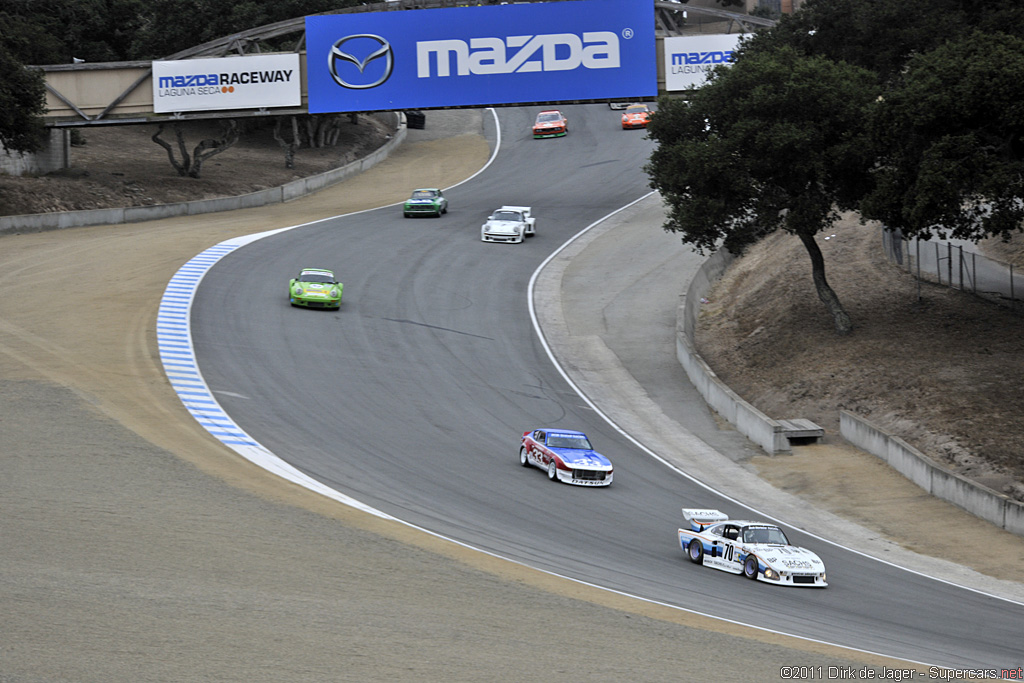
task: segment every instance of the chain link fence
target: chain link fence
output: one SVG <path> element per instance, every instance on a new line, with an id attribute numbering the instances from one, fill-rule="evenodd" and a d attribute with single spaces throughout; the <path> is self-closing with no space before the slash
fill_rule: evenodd
<path id="1" fill-rule="evenodd" d="M 953 288 L 1009 306 L 1015 310 L 1024 310 L 1020 308 L 1024 292 L 1024 280 L 1013 264 L 989 258 L 974 251 L 970 242 L 909 239 L 904 238 L 899 230 L 884 229 L 882 233 L 884 250 L 890 261 L 904 269 L 920 282 L 929 282 Z M 920 299 L 920 285 L 917 293 Z"/>

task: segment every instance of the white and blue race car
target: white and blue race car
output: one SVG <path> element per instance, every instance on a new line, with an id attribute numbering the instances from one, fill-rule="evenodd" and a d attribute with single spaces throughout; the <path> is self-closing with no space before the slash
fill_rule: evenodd
<path id="1" fill-rule="evenodd" d="M 741 520 L 733 520 L 718 510 L 682 508 L 682 513 L 690 525 L 689 529 L 678 528 L 679 545 L 692 562 L 736 574 L 741 574 L 751 579 L 788 586 L 827 587 L 825 567 L 820 558 L 811 551 L 790 544 L 784 532 L 777 525 Z"/>
<path id="2" fill-rule="evenodd" d="M 562 429 L 536 429 L 524 433 L 521 439 L 520 464 L 524 467 L 534 466 L 546 471 L 549 479 L 553 481 L 582 486 L 609 486 L 613 479 L 613 466 L 607 458 L 594 450 L 584 432 Z"/>

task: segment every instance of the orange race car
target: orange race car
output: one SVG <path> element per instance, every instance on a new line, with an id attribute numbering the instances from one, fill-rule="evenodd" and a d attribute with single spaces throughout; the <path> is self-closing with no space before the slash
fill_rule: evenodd
<path id="1" fill-rule="evenodd" d="M 564 136 L 568 133 L 568 122 L 564 115 L 558 110 L 548 110 L 542 111 L 538 114 L 532 129 L 534 139 L 540 138 Z"/>
<path id="2" fill-rule="evenodd" d="M 651 113 L 647 105 L 643 104 L 634 104 L 627 107 L 626 111 L 622 114 L 621 123 L 623 129 L 646 128 L 649 122 L 650 114 Z"/>

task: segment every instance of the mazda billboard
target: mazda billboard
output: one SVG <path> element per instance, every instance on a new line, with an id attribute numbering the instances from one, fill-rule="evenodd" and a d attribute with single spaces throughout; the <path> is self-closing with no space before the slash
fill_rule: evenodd
<path id="1" fill-rule="evenodd" d="M 653 3 L 630 0 L 571 0 L 562 2 L 315 16 L 306 17 L 308 104 L 310 113 L 386 110 L 603 99 L 652 97 L 658 93 Z"/>

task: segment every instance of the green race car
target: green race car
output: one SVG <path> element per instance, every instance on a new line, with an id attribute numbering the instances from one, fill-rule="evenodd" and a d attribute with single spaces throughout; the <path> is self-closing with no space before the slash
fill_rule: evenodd
<path id="1" fill-rule="evenodd" d="M 341 304 L 343 285 L 337 281 L 332 271 L 320 268 L 303 268 L 296 278 L 290 280 L 289 287 L 289 296 L 291 305 L 313 308 L 328 308 L 339 309 Z"/>
<path id="2" fill-rule="evenodd" d="M 406 218 L 416 215 L 428 215 L 439 217 L 448 210 L 448 202 L 439 188 L 423 188 L 414 190 L 410 198 L 403 204 L 403 214 Z"/>

